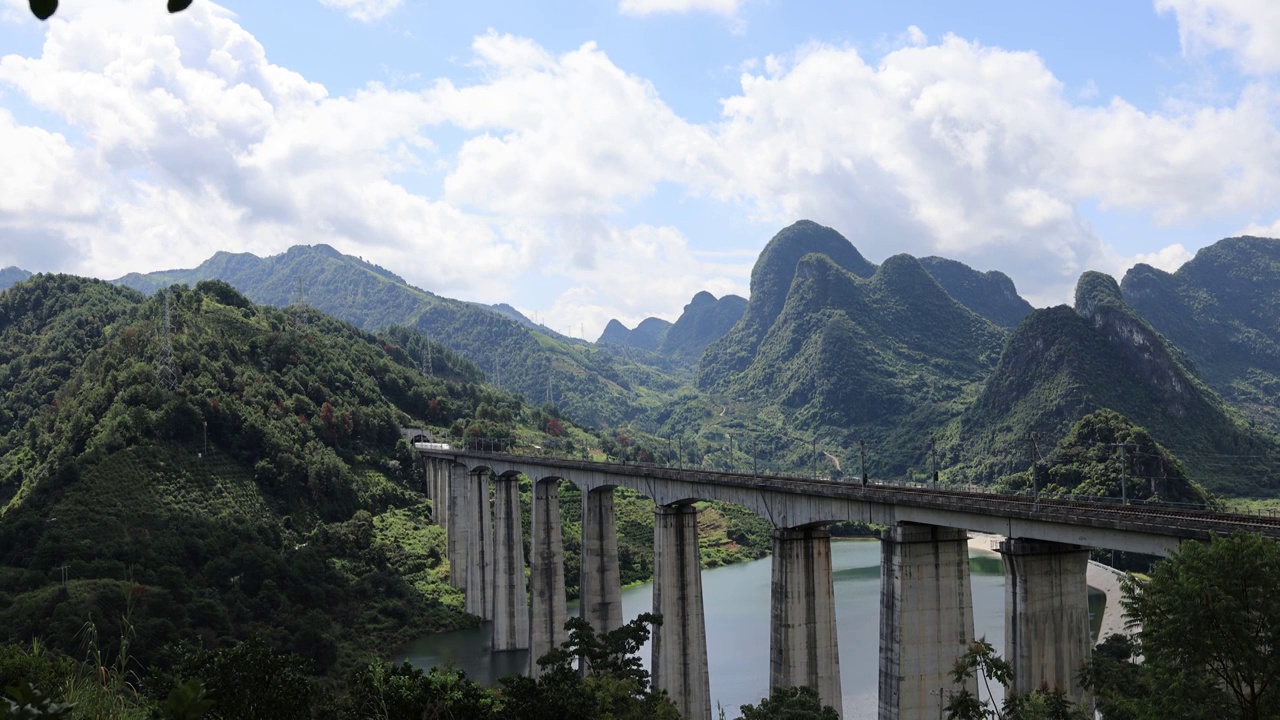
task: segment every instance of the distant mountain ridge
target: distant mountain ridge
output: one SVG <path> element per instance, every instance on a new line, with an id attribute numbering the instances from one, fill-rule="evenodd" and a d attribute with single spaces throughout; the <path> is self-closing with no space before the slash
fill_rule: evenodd
<path id="1" fill-rule="evenodd" d="M 280 307 L 301 302 L 369 331 L 400 324 L 414 329 L 476 363 L 496 385 L 519 393 L 533 402 L 553 402 L 587 425 L 617 423 L 643 411 L 630 384 L 631 380 L 618 368 L 613 356 L 588 345 L 536 330 L 494 307 L 445 298 L 407 284 L 400 276 L 325 245 L 292 247 L 283 254 L 263 258 L 248 254 L 218 253 L 195 269 L 126 275 L 114 282 L 148 292 L 176 283 L 193 285 L 202 280 L 219 279 L 232 285 L 252 301 Z"/>
<path id="2" fill-rule="evenodd" d="M 629 329 L 617 320 L 610 320 L 597 342 L 601 344 L 613 344 L 636 348 L 652 352 L 656 352 L 663 342 L 673 323 L 653 316 L 642 321 L 633 329 Z"/>
<path id="3" fill-rule="evenodd" d="M 1013 282 L 1007 275 L 998 271 L 979 272 L 960 262 L 933 256 L 918 259 L 920 263 L 939 284 L 955 299 L 965 306 L 999 326 L 1009 329 L 1015 326 L 1033 310 L 1033 306 L 1019 295 Z"/>
<path id="4" fill-rule="evenodd" d="M 31 273 L 15 266 L 0 269 L 0 291 L 6 290 L 14 285 L 31 277 Z"/>
<path id="5" fill-rule="evenodd" d="M 1120 286 L 1125 301 L 1157 330 L 1186 352 L 1195 368 L 1210 386 L 1252 419 L 1280 432 L 1280 240 L 1245 236 L 1225 239 L 1206 247 L 1173 274 L 1140 263 L 1127 272 Z"/>
<path id="6" fill-rule="evenodd" d="M 617 344 L 653 352 L 682 366 L 692 367 L 698 360 L 707 346 L 727 333 L 741 318 L 747 307 L 747 300 L 735 295 L 727 295 L 719 299 L 707 291 L 700 291 L 686 304 L 680 317 L 673 323 L 654 317 L 645 318 L 635 329 L 629 329 L 616 319 L 610 320 L 597 342 L 605 344 Z"/>
<path id="7" fill-rule="evenodd" d="M 1013 332 L 995 370 L 974 402 L 954 424 L 951 434 L 955 441 L 948 459 L 978 480 L 990 480 L 1026 466 L 1030 433 L 1039 433 L 1047 443 L 1062 437 L 1077 420 L 1100 409 L 1112 409 L 1149 430 L 1165 446 L 1185 461 L 1195 477 L 1214 490 L 1267 492 L 1253 457 L 1265 457 L 1276 452 L 1275 439 L 1252 429 L 1183 363 L 1183 354 L 1127 305 L 1114 278 L 1097 272 L 1085 272 L 1077 284 L 1075 308 L 1063 306 L 1033 311 Z"/>
<path id="8" fill-rule="evenodd" d="M 772 438 L 786 464 L 807 461 L 795 438 L 819 436 L 837 457 L 863 440 L 873 473 L 921 475 L 938 463 L 944 478 L 987 481 L 1026 470 L 1029 432 L 1049 449 L 1086 415 L 1106 409 L 1122 414 L 1183 460 L 1192 477 L 1215 491 L 1268 493 L 1280 489 L 1267 472 L 1280 463 L 1275 432 L 1280 416 L 1280 240 L 1231 237 L 1203 250 L 1176 274 L 1136 265 L 1121 284 L 1100 273 L 1085 273 L 1078 284 L 1075 306 L 1034 310 L 1003 272 L 982 272 L 946 258 L 896 255 L 876 266 L 834 229 L 803 220 L 776 233 L 752 270 L 750 299 L 698 292 L 675 323 L 651 317 L 632 330 L 612 320 L 595 345 L 564 337 L 534 323 L 513 308 L 454 301 L 407 285 L 397 275 L 329 249 L 297 247 L 272 259 L 220 253 L 197 269 L 122 278 L 142 290 L 216 274 L 257 299 L 287 304 L 297 298 L 294 277 L 308 277 L 307 304 L 366 328 L 402 323 L 436 339 L 481 368 L 491 381 L 537 402 L 555 402 L 581 423 L 675 436 L 692 433 L 733 454 L 733 437 Z"/>

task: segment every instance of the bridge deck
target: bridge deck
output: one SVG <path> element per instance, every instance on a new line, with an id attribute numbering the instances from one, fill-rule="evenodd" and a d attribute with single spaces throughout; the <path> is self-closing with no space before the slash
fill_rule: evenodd
<path id="1" fill-rule="evenodd" d="M 550 456 L 537 456 L 455 449 L 448 451 L 422 450 L 421 455 L 485 466 L 500 472 L 509 466 L 538 467 L 547 471 L 544 477 L 555 475 L 557 470 L 573 471 L 711 485 L 861 502 L 1057 523 L 1143 533 L 1181 539 L 1207 540 L 1211 534 L 1225 535 L 1237 530 L 1256 532 L 1280 540 L 1280 518 L 1218 512 L 1159 504 L 1126 505 L 1113 502 L 1047 498 L 927 487 L 908 487 L 872 481 L 865 487 L 858 478 L 817 479 L 775 474 L 725 471 L 644 464 L 621 464 Z"/>

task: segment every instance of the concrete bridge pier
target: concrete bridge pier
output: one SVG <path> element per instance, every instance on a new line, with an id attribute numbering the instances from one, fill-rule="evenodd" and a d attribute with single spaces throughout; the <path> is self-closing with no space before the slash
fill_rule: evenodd
<path id="1" fill-rule="evenodd" d="M 519 481 L 517 475 L 507 475 L 494 478 L 494 522 L 494 612 L 493 649 L 498 651 L 528 649 L 530 642 L 529 607 L 526 586 Z"/>
<path id="2" fill-rule="evenodd" d="M 534 481 L 531 526 L 532 541 L 530 562 L 531 570 L 529 581 L 530 597 L 530 675 L 535 677 L 538 673 L 537 659 L 567 640 L 567 598 L 564 571 L 564 556 L 559 498 L 559 478 L 548 478 Z"/>
<path id="3" fill-rule="evenodd" d="M 1003 557 L 1006 575 L 1005 659 L 1013 664 L 1014 690 L 1019 693 L 1031 692 L 1043 684 L 1063 690 L 1074 702 L 1090 704 L 1078 680 L 1079 669 L 1091 658 L 1092 638 L 1088 615 L 1087 574 L 1089 550 L 1080 546 L 1011 537 L 1000 543 L 999 551 Z"/>
<path id="4" fill-rule="evenodd" d="M 652 652 L 652 677 L 654 686 L 667 692 L 685 720 L 711 720 L 710 688 L 701 578 L 696 508 L 691 505 L 661 505 L 655 508 L 653 611 L 662 616 L 662 624 L 654 628 Z"/>
<path id="5" fill-rule="evenodd" d="M 486 620 L 492 620 L 494 616 L 493 592 L 494 580 L 493 574 L 494 542 L 488 469 L 467 475 L 466 517 L 462 524 L 467 526 L 466 564 L 465 607 L 467 612 Z"/>
<path id="6" fill-rule="evenodd" d="M 951 694 L 961 689 L 949 676 L 957 659 L 966 652 L 974 637 L 967 531 L 958 529 L 916 524 L 896 524 L 882 532 L 879 694 L 879 720 L 917 720 L 941 717 Z M 967 684 L 970 691 L 977 694 L 976 678 Z"/>
<path id="7" fill-rule="evenodd" d="M 431 498 L 434 505 L 438 506 L 439 519 L 438 524 L 447 528 L 447 503 L 449 474 L 447 462 L 436 460 L 433 467 L 431 491 Z"/>
<path id="8" fill-rule="evenodd" d="M 443 505 L 445 510 L 446 526 L 446 547 L 450 566 L 449 581 L 452 586 L 465 591 L 468 583 L 468 549 L 470 542 L 470 528 L 466 521 L 469 495 L 470 479 L 466 466 L 445 461 L 444 468 L 446 479 L 444 484 L 445 496 Z"/>
<path id="9" fill-rule="evenodd" d="M 589 622 L 598 635 L 622 626 L 621 583 L 613 488 L 593 489 L 583 494 L 582 546 L 580 588 L 582 617 Z"/>
<path id="10" fill-rule="evenodd" d="M 447 485 L 448 469 L 445 461 L 432 458 L 425 459 L 427 466 L 427 494 L 432 504 L 433 519 L 438 526 L 448 531 L 447 520 L 447 493 L 445 489 Z"/>
<path id="11" fill-rule="evenodd" d="M 831 564 L 830 534 L 824 527 L 793 528 L 773 531 L 770 660 L 770 687 L 808 686 L 815 689 L 823 703 L 840 710 L 842 706 L 834 591 Z"/>

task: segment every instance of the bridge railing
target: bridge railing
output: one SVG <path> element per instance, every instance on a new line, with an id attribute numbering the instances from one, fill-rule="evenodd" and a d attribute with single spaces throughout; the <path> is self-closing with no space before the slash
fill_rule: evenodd
<path id="1" fill-rule="evenodd" d="M 624 466 L 642 466 L 676 468 L 754 477 L 780 478 L 858 486 L 863 485 L 860 477 L 805 473 L 753 468 L 750 472 L 709 466 L 704 463 L 681 462 L 682 458 L 659 455 L 657 459 L 665 462 L 615 460 L 607 457 L 603 460 L 591 456 L 586 448 L 577 453 L 567 452 L 562 448 L 519 442 L 514 438 L 466 438 L 460 446 L 467 451 L 498 453 L 599 462 Z M 1206 502 L 1182 502 L 1165 500 L 1158 497 L 1122 499 L 1095 495 L 1034 493 L 1029 489 L 1015 490 L 971 483 L 949 483 L 941 484 L 903 479 L 868 478 L 868 486 L 970 493 L 977 495 L 1028 499 L 1037 505 L 1056 505 L 1085 504 L 1136 507 L 1157 507 L 1161 509 L 1207 512 L 1224 511 Z M 1231 514 L 1273 518 L 1280 518 L 1280 509 L 1263 507 L 1245 507 L 1228 510 Z"/>

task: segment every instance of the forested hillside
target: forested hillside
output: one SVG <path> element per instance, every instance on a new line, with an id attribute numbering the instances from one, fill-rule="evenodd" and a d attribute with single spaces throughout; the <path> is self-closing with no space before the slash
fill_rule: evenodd
<path id="1" fill-rule="evenodd" d="M 1192 476 L 1218 492 L 1270 493 L 1276 490 L 1275 432 L 1280 425 L 1280 349 L 1280 242 L 1258 238 L 1233 238 L 1208 247 L 1174 275 L 1138 265 L 1126 276 L 1122 293 L 1105 277 L 1086 273 L 1077 307 L 1033 311 L 1006 275 L 941 258 L 892 257 L 877 268 L 838 231 L 804 220 L 781 230 L 764 248 L 753 270 L 751 299 L 697 293 L 675 324 L 651 317 L 633 330 L 613 321 L 594 346 L 541 329 L 514 309 L 457 302 L 408 286 L 397 275 L 324 247 L 297 247 L 271 259 L 221 253 L 197 269 L 122 278 L 124 283 L 146 290 L 163 281 L 219 276 L 259 300 L 279 304 L 303 301 L 371 330 L 397 324 L 437 339 L 495 384 L 539 404 L 551 403 L 604 434 L 653 435 L 655 443 L 684 447 L 687 458 L 728 467 L 813 468 L 816 447 L 824 472 L 844 472 L 839 462 L 864 457 L 870 473 L 893 477 L 941 472 L 944 479 L 988 482 L 1028 468 L 1027 432 L 1057 443 L 1083 417 L 1104 407 L 1123 412 L 1182 458 Z"/>
<path id="2" fill-rule="evenodd" d="M 1008 477 L 1000 484 L 1009 489 L 1027 492 L 1034 490 L 1046 495 L 1078 495 L 1127 499 L 1135 501 L 1159 500 L 1169 502 L 1202 505 L 1211 500 L 1203 487 L 1190 478 L 1182 462 L 1147 432 L 1122 415 L 1110 410 L 1099 410 L 1080 419 L 1058 443 L 1051 447 L 1033 447 L 1037 460 L 1031 469 Z"/>
<path id="3" fill-rule="evenodd" d="M 1048 444 L 1059 441 L 1080 418 L 1101 409 L 1112 409 L 1148 429 L 1157 440 L 1184 460 L 1191 476 L 1217 492 L 1268 493 L 1276 489 L 1268 468 L 1274 467 L 1275 439 L 1245 424 L 1240 417 L 1186 367 L 1179 352 L 1126 305 L 1114 279 L 1099 273 L 1085 273 L 1078 283 L 1075 309 L 1063 306 L 1035 311 L 1015 329 L 995 370 L 975 403 L 950 428 L 945 464 L 954 474 L 989 482 L 1029 465 L 1029 433 L 1039 433 Z"/>
<path id="4" fill-rule="evenodd" d="M 1205 381 L 1250 419 L 1280 432 L 1280 241 L 1267 238 L 1239 237 L 1224 239 L 1199 251 L 1196 257 L 1171 274 L 1140 263 L 1125 274 L 1121 287 L 1125 301 L 1157 330 L 1186 352 Z"/>
<path id="5" fill-rule="evenodd" d="M 201 639 L 215 645 L 255 635 L 306 657 L 322 672 L 361 653 L 430 630 L 469 624 L 456 593 L 441 583 L 440 532 L 424 523 L 431 513 L 422 495 L 414 458 L 400 437 L 399 426 L 422 421 L 444 426 L 490 407 L 493 420 L 475 421 L 475 430 L 510 435 L 503 421 L 520 413 L 519 399 L 470 383 L 423 375 L 400 347 L 312 310 L 283 311 L 254 305 L 225 283 L 207 282 L 147 299 L 132 290 L 69 276 L 39 276 L 0 295 L 0 376 L 8 402 L 0 461 L 0 489 L 6 501 L 0 521 L 0 624 L 8 638 L 40 637 L 51 646 L 73 651 L 85 621 L 92 619 L 107 644 L 117 640 L 125 617 L 137 630 L 133 653 L 158 660 L 173 642 Z"/>
<path id="6" fill-rule="evenodd" d="M 278 306 L 304 304 L 373 332 L 395 324 L 410 327 L 474 362 L 496 386 L 519 393 L 533 402 L 552 402 L 586 425 L 611 425 L 639 416 L 657 404 L 650 391 L 632 386 L 634 374 L 625 372 L 621 366 L 630 361 L 607 350 L 538 331 L 493 308 L 446 298 L 410 286 L 394 273 L 341 253 L 328 246 L 298 246 L 281 255 L 262 258 L 247 254 L 219 253 L 195 269 L 127 275 L 116 282 L 147 292 L 175 281 L 190 284 L 214 278 L 226 281 L 255 302 Z M 659 369 L 650 367 L 645 371 L 658 387 L 666 384 Z"/>
<path id="7" fill-rule="evenodd" d="M 411 329 L 394 325 L 376 336 L 305 306 L 280 309 L 256 305 L 221 280 L 174 287 L 151 297 L 98 280 L 42 274 L 0 295 L 0 534 L 0 640 L 40 638 L 49 647 L 75 654 L 89 620 L 111 654 L 128 626 L 133 657 L 165 667 L 186 642 L 214 648 L 255 636 L 272 648 L 297 652 L 320 674 L 343 671 L 366 652 L 385 653 L 408 638 L 477 622 L 462 612 L 461 596 L 447 584 L 442 530 L 433 524 L 416 459 L 399 434 L 400 426 L 426 426 L 454 441 L 483 437 L 599 453 L 602 447 L 640 459 L 655 457 L 643 439 L 590 437 L 555 410 L 528 405 L 515 395 L 480 384 L 479 367 Z M 701 515 L 704 562 L 711 565 L 762 555 L 771 541 L 767 522 L 738 508 L 708 506 Z M 627 495 L 617 501 L 623 576 L 628 582 L 647 579 L 652 571 L 652 503 Z M 574 488 L 563 489 L 568 575 L 576 588 L 579 502 Z"/>
<path id="8" fill-rule="evenodd" d="M 998 271 L 979 272 L 957 261 L 932 256 L 919 259 L 920 263 L 948 294 L 971 310 L 995 324 L 1006 329 L 1014 327 L 1033 310 L 1032 306 L 1017 293 L 1014 283 L 1007 275 Z"/>

